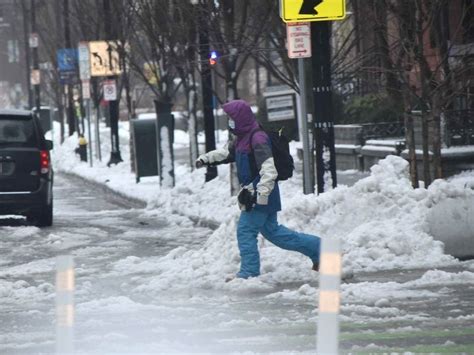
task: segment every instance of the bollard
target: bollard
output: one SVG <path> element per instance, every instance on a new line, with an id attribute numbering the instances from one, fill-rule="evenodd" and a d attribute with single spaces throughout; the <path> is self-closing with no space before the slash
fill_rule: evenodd
<path id="1" fill-rule="evenodd" d="M 322 239 L 321 248 L 320 273 L 319 312 L 317 334 L 317 354 L 338 354 L 339 340 L 339 322 L 340 300 L 340 285 L 341 279 L 342 261 L 340 249 L 340 243 L 338 239 Z"/>
<path id="2" fill-rule="evenodd" d="M 56 354 L 74 353 L 73 341 L 74 319 L 74 292 L 75 286 L 74 267 L 73 256 L 58 256 L 56 260 L 56 266 L 57 270 L 56 277 Z"/>

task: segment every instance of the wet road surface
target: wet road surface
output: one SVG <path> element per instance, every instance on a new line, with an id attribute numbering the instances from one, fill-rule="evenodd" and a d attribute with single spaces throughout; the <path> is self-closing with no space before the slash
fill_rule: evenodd
<path id="1" fill-rule="evenodd" d="M 27 226 L 23 219 L 0 219 L 0 253 L 0 354 L 53 353 L 55 344 L 54 277 L 54 259 L 57 255 L 74 254 L 76 270 L 76 350 L 81 353 L 142 353 L 195 352 L 223 353 L 248 351 L 287 353 L 292 351 L 313 353 L 316 347 L 317 295 L 301 284 L 281 284 L 270 290 L 240 294 L 232 294 L 190 289 L 187 293 L 170 294 L 164 290 L 157 295 L 131 293 L 141 282 L 140 275 L 110 272 L 112 264 L 131 255 L 143 258 L 159 257 L 184 244 L 189 248 L 199 248 L 213 231 L 196 225 L 185 217 L 175 216 L 172 222 L 157 211 L 146 211 L 141 204 L 121 198 L 74 177 L 57 175 L 55 189 L 55 225 L 41 230 Z M 410 281 L 420 279 L 428 270 L 391 271 L 357 274 L 344 282 L 340 344 L 341 352 L 413 351 L 422 352 L 474 353 L 474 284 L 468 283 L 410 285 Z M 373 286 L 388 288 L 384 299 L 369 297 Z M 453 269 L 443 269 L 450 274 L 474 270 L 471 261 Z M 315 279 L 311 287 L 318 287 Z"/>

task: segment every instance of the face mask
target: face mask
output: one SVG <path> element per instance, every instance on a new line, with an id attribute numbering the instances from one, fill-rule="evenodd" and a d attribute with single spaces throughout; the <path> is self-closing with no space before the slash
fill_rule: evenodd
<path id="1" fill-rule="evenodd" d="M 229 124 L 229 128 L 231 131 L 235 130 L 235 121 L 234 121 L 230 119 L 229 118 L 228 126 Z"/>

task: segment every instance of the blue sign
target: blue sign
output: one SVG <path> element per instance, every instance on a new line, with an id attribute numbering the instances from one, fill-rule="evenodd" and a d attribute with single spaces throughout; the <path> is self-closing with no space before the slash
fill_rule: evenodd
<path id="1" fill-rule="evenodd" d="M 57 56 L 58 68 L 60 72 L 68 72 L 75 71 L 78 67 L 78 54 L 77 49 L 59 49 L 57 52 Z"/>

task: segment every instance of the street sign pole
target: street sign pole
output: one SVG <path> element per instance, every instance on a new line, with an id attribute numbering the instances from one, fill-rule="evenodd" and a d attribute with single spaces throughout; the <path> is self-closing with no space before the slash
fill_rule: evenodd
<path id="1" fill-rule="evenodd" d="M 299 83 L 300 95 L 299 94 L 300 102 L 300 110 L 301 114 L 300 121 L 300 131 L 302 132 L 301 137 L 303 145 L 303 190 L 304 194 L 314 194 L 314 177 L 311 163 L 309 142 L 307 120 L 307 110 L 306 93 L 305 70 L 304 59 L 300 58 L 298 61 Z"/>
<path id="2" fill-rule="evenodd" d="M 316 162 L 318 194 L 325 192 L 325 185 L 326 181 L 331 184 L 334 189 L 337 185 L 334 131 L 331 76 L 330 32 L 331 26 L 330 22 L 312 22 L 311 27 L 312 46 L 317 49 L 312 57 L 313 77 L 314 113 L 313 116 L 313 126 L 316 149 Z"/>
<path id="3" fill-rule="evenodd" d="M 303 145 L 303 188 L 304 194 L 310 194 L 314 193 L 314 178 L 311 166 L 309 142 L 307 122 L 307 112 L 305 71 L 304 58 L 308 58 L 312 56 L 311 43 L 311 28 L 309 23 L 287 23 L 287 39 L 288 57 L 298 59 L 299 87 L 299 98 L 300 102 L 299 107 L 299 114 L 300 118 L 299 125 L 300 135 Z"/>
<path id="4" fill-rule="evenodd" d="M 86 102 L 87 125 L 88 127 L 88 144 L 90 161 L 90 165 L 92 168 L 93 164 L 93 158 L 92 143 L 91 124 L 91 109 L 90 100 L 89 98 L 85 100 Z"/>
<path id="5" fill-rule="evenodd" d="M 35 0 L 31 0 L 31 30 L 32 32 L 30 36 L 30 47 L 32 48 L 33 66 L 34 79 L 33 81 L 35 102 L 36 112 L 39 116 L 40 110 L 41 105 L 40 100 L 40 74 L 39 65 L 38 44 L 38 40 L 36 32 L 36 5 Z"/>
<path id="6" fill-rule="evenodd" d="M 123 161 L 120 150 L 119 137 L 119 97 L 117 96 L 115 100 L 109 101 L 110 126 L 111 130 L 111 154 L 107 166 L 116 165 Z M 107 40 L 112 41 L 116 40 L 117 36 L 117 25 L 113 16 L 111 6 L 111 0 L 104 0 L 103 4 L 105 19 L 105 31 Z M 109 42 L 107 49 L 108 53 L 107 57 L 110 71 L 117 63 L 113 63 L 113 50 Z M 108 75 L 107 79 L 116 81 L 118 78 L 118 74 Z"/>
<path id="7" fill-rule="evenodd" d="M 92 137 L 91 131 L 91 127 L 90 90 L 90 79 L 91 75 L 90 66 L 90 57 L 89 46 L 88 42 L 80 42 L 78 46 L 79 72 L 80 79 L 82 80 L 82 86 L 81 84 L 82 91 L 81 95 L 82 99 L 82 103 L 85 103 L 85 110 L 87 119 L 88 135 L 88 145 L 90 166 L 93 167 Z M 85 131 L 84 122 L 83 124 L 83 133 Z"/>

